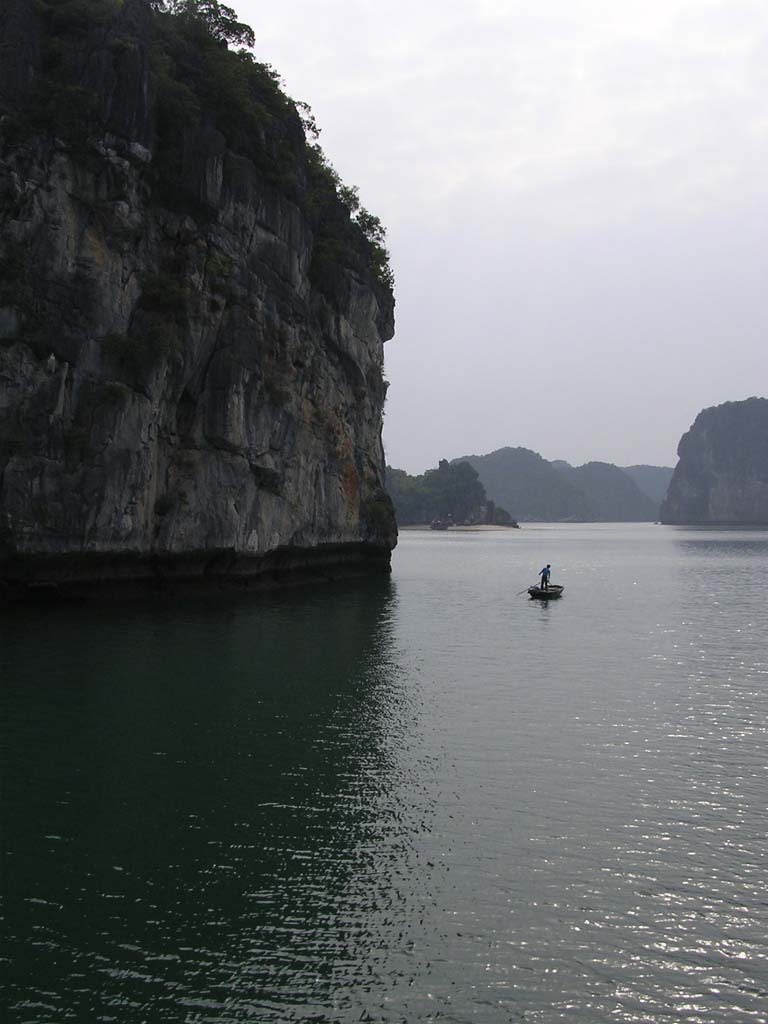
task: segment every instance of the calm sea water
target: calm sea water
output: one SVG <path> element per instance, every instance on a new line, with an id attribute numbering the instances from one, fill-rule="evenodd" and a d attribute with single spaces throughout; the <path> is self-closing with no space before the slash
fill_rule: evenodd
<path id="1" fill-rule="evenodd" d="M 355 1022 L 765 1022 L 768 1007 L 768 533 L 633 526 L 556 525 L 487 533 L 403 533 L 390 580 L 316 587 L 236 602 L 5 612 L 0 620 L 2 767 L 3 1020 L 10 1022 Z M 518 595 L 547 560 L 566 595 L 548 606 Z"/>

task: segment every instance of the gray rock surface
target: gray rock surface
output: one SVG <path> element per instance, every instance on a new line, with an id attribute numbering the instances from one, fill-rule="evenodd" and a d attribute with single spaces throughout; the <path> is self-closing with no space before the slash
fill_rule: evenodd
<path id="1" fill-rule="evenodd" d="M 661 510 L 662 522 L 670 524 L 768 524 L 768 399 L 756 397 L 737 402 L 729 402 L 702 411 L 678 444 L 679 459 Z"/>
<path id="2" fill-rule="evenodd" d="M 102 103 L 101 130 L 77 145 L 49 130 L 2 138 L 0 162 L 0 579 L 10 591 L 25 583 L 131 578 L 246 578 L 282 567 L 357 562 L 386 567 L 397 536 L 390 504 L 383 490 L 383 342 L 393 334 L 393 298 L 359 258 L 328 267 L 321 285 L 312 273 L 316 231 L 301 206 L 274 186 L 252 160 L 234 150 L 207 117 L 187 133 L 183 180 L 162 179 L 158 167 L 152 62 L 140 28 L 150 12 L 134 0 L 122 9 L 120 31 L 133 39 L 131 47 L 98 49 L 83 62 L 82 79 Z M 4 21 L 3 51 L 24 53 L 0 75 L 0 113 L 6 120 L 22 109 L 39 68 L 42 28 L 29 23 L 32 5 L 13 3 L 25 16 Z"/>

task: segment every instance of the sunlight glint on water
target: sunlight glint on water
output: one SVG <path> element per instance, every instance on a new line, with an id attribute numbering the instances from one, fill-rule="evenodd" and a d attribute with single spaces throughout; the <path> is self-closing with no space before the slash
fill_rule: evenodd
<path id="1" fill-rule="evenodd" d="M 186 1021 L 428 1021 L 723 1022 L 768 1020 L 768 811 L 768 533 L 631 526 L 528 526 L 519 531 L 468 533 L 403 532 L 391 581 L 312 588 L 241 602 L 5 612 L 0 627 L 5 1007 L 9 1021 Z M 563 599 L 546 606 L 518 594 L 547 560 L 566 589 Z"/>

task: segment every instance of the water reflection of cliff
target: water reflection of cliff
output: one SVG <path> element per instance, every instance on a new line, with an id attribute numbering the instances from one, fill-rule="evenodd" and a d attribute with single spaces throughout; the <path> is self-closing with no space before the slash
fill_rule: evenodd
<path id="1" fill-rule="evenodd" d="M 325 1020 L 344 1013 L 346 993 L 373 979 L 390 943 L 398 941 L 419 909 L 411 879 L 407 906 L 399 880 L 418 856 L 410 840 L 428 810 L 408 790 L 410 766 L 418 760 L 419 719 L 398 665 L 390 629 L 394 592 L 388 579 L 227 605 L 193 604 L 173 609 L 61 613 L 42 622 L 34 612 L 15 613 L 0 624 L 5 713 L 3 819 L 19 822 L 3 842 L 6 849 L 11 1006 L 39 1006 L 37 1021 L 58 1020 L 64 1010 L 93 1017 L 116 1012 L 122 1021 L 144 1020 L 147 1012 L 188 1013 L 190 1020 L 290 1019 L 315 1012 Z"/>

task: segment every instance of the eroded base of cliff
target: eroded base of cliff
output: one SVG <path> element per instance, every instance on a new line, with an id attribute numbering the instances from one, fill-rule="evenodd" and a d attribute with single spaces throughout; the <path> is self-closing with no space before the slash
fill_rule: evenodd
<path id="1" fill-rule="evenodd" d="M 171 598 L 187 595 L 233 594 L 264 591 L 289 586 L 390 573 L 390 550 L 377 545 L 362 544 L 328 544 L 310 548 L 279 548 L 262 555 L 243 555 L 229 549 L 175 556 L 144 556 L 94 554 L 57 557 L 37 556 L 7 559 L 0 568 L 0 605 L 23 603 L 60 603 L 84 601 L 139 599 L 154 596 Z"/>

